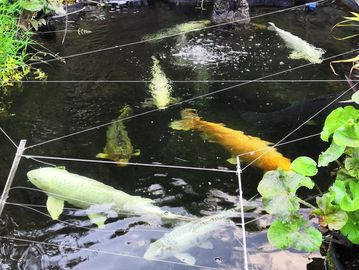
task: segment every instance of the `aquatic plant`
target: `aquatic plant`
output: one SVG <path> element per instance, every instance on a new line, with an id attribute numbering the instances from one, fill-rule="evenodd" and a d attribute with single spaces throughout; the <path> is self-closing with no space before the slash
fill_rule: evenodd
<path id="1" fill-rule="evenodd" d="M 272 245 L 280 249 L 291 248 L 307 251 L 316 251 L 322 243 L 322 234 L 316 227 L 321 227 L 332 232 L 338 231 L 352 243 L 359 244 L 359 141 L 359 110 L 351 106 L 336 108 L 326 118 L 321 135 L 321 139 L 326 142 L 332 141 L 329 148 L 320 154 L 317 162 L 307 157 L 300 157 L 293 161 L 289 172 L 284 172 L 280 170 L 272 171 L 266 173 L 258 186 L 258 190 L 262 197 L 265 210 L 276 218 L 268 230 L 268 238 Z M 312 189 L 315 183 L 308 177 L 316 175 L 319 167 L 326 167 L 335 160 L 339 165 L 335 178 L 328 191 L 321 196 L 316 197 L 316 206 L 310 204 L 299 197 L 296 193 L 297 189 L 303 186 Z M 308 221 L 299 210 L 300 203 L 312 209 L 310 213 L 318 218 L 317 224 Z M 352 101 L 359 104 L 359 94 L 355 93 L 352 97 Z"/>
<path id="2" fill-rule="evenodd" d="M 340 22 L 336 24 L 333 28 L 338 27 L 359 27 L 359 13 L 353 12 L 349 12 L 354 16 L 350 17 L 344 17 L 346 20 Z M 339 60 L 331 61 L 330 64 L 332 70 L 334 74 L 338 75 L 333 66 L 333 64 L 338 63 L 353 63 L 352 67 L 350 71 L 349 76 L 351 75 L 354 69 L 358 70 L 359 68 L 359 55 L 356 56 L 352 58 Z M 358 36 L 359 34 L 354 34 L 352 35 L 347 36 L 340 38 L 335 37 L 339 40 L 344 40 L 352 38 Z"/>

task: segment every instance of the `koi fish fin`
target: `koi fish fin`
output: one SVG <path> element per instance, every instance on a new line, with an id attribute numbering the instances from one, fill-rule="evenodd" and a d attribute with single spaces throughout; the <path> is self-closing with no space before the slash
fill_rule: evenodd
<path id="1" fill-rule="evenodd" d="M 191 255 L 188 253 L 181 253 L 174 255 L 176 258 L 184 263 L 191 265 L 194 265 L 196 263 L 196 259 Z"/>
<path id="2" fill-rule="evenodd" d="M 154 103 L 152 99 L 146 99 L 145 101 L 141 103 L 141 106 L 144 108 L 154 107 Z"/>
<path id="3" fill-rule="evenodd" d="M 100 214 L 94 213 L 90 214 L 88 214 L 88 216 L 92 223 L 96 224 L 99 228 L 101 228 L 105 227 L 105 222 L 107 218 L 106 216 Z"/>
<path id="4" fill-rule="evenodd" d="M 233 165 L 237 165 L 237 161 L 236 157 L 230 157 L 232 158 L 228 158 L 226 161 L 231 164 Z"/>
<path id="5" fill-rule="evenodd" d="M 182 119 L 185 120 L 190 120 L 194 118 L 199 117 L 196 110 L 195 109 L 187 108 L 188 109 L 183 109 L 180 113 Z"/>
<path id="6" fill-rule="evenodd" d="M 118 217 L 118 216 L 117 212 L 112 209 L 113 208 L 113 204 L 107 203 L 103 204 L 98 204 L 92 205 L 85 211 L 88 216 L 93 214 L 97 214 L 104 215 L 108 218 L 113 218 Z"/>
<path id="7" fill-rule="evenodd" d="M 249 24 L 256 29 L 262 30 L 266 30 L 269 28 L 267 26 L 263 24 L 251 23 Z"/>
<path id="8" fill-rule="evenodd" d="M 209 241 L 207 241 L 198 246 L 204 249 L 213 249 L 213 244 Z"/>
<path id="9" fill-rule="evenodd" d="M 60 215 L 63 211 L 64 205 L 64 201 L 62 200 L 60 200 L 54 197 L 49 196 L 47 200 L 47 207 L 48 211 L 50 214 L 52 219 L 57 221 Z"/>
<path id="10" fill-rule="evenodd" d="M 108 154 L 102 153 L 100 153 L 96 155 L 96 158 L 108 159 L 109 158 Z"/>
<path id="11" fill-rule="evenodd" d="M 215 141 L 209 134 L 205 133 L 201 133 L 200 136 L 203 140 L 211 143 L 215 143 Z"/>
<path id="12" fill-rule="evenodd" d="M 66 171 L 66 166 L 56 166 L 57 169 L 64 170 Z"/>
<path id="13" fill-rule="evenodd" d="M 269 27 L 267 29 L 271 31 L 276 31 L 275 27 L 276 29 L 276 27 L 274 23 L 270 22 L 267 23 L 271 26 L 267 26 Z"/>
<path id="14" fill-rule="evenodd" d="M 140 156 L 141 150 L 139 149 L 135 149 L 132 154 L 132 156 Z"/>
<path id="15" fill-rule="evenodd" d="M 248 134 L 248 138 L 253 141 L 251 142 L 254 144 L 258 143 L 258 141 L 264 143 L 268 146 L 274 145 L 274 143 L 267 141 L 255 136 L 249 136 Z"/>
<path id="16" fill-rule="evenodd" d="M 185 109 L 180 112 L 180 113 L 182 120 L 180 120 L 174 121 L 170 123 L 169 127 L 175 130 L 182 130 L 187 131 L 193 129 L 195 126 L 195 122 L 192 120 L 195 118 L 199 118 L 197 113 L 196 110 L 192 109 Z"/>
<path id="17" fill-rule="evenodd" d="M 313 126 L 317 125 L 317 124 L 315 120 L 309 120 L 311 121 L 307 121 L 306 124 L 306 125 Z"/>
<path id="18" fill-rule="evenodd" d="M 179 98 L 174 97 L 170 97 L 170 102 L 171 104 L 179 102 L 181 99 Z"/>
<path id="19" fill-rule="evenodd" d="M 175 130 L 182 130 L 187 131 L 192 129 L 193 128 L 193 124 L 192 121 L 188 120 L 176 120 L 178 121 L 174 121 L 169 124 L 169 127 Z"/>

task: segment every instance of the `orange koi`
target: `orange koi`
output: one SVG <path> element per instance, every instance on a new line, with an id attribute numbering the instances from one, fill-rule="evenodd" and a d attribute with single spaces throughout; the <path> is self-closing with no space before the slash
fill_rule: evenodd
<path id="1" fill-rule="evenodd" d="M 248 154 L 241 155 L 241 159 L 247 162 L 253 162 L 253 165 L 267 171 L 274 170 L 278 168 L 285 170 L 290 170 L 291 161 L 280 153 L 274 148 L 269 147 L 270 143 L 259 138 L 250 136 L 245 134 L 241 131 L 231 129 L 220 123 L 214 123 L 201 120 L 194 109 L 185 109 L 181 111 L 181 116 L 182 120 L 173 121 L 170 125 L 171 128 L 177 130 L 195 130 L 203 133 L 207 137 L 208 137 L 213 141 L 221 145 L 234 156 L 236 156 L 247 152 Z"/>

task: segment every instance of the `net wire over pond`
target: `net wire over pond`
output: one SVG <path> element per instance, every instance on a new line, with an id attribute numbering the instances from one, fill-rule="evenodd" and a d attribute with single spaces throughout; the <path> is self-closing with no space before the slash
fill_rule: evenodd
<path id="1" fill-rule="evenodd" d="M 113 252 L 106 251 L 102 250 L 97 250 L 86 248 L 80 248 L 76 247 L 76 249 L 87 251 L 100 253 L 127 257 L 132 258 L 168 263 L 180 265 L 186 265 L 186 267 L 189 267 L 187 264 L 169 261 L 154 258 L 154 259 L 145 258 L 138 256 L 128 254 L 124 254 Z M 245 238 L 245 232 L 244 225 L 245 227 L 243 208 L 243 203 L 241 199 L 240 200 L 242 222 L 241 224 L 243 232 L 243 244 L 244 242 L 243 248 L 245 265 L 245 269 L 248 269 L 247 260 L 247 254 Z M 4 197 L 2 197 L 3 204 L 5 204 L 24 207 L 24 208 L 29 209 L 42 214 L 46 216 L 51 218 L 50 216 L 29 206 L 15 203 L 6 203 Z M 22 241 L 36 243 L 41 243 L 45 245 L 53 245 L 49 243 L 19 238 L 3 237 L 4 239 L 11 240 Z M 190 265 L 190 267 L 198 268 L 218 269 L 208 266 L 204 266 L 195 264 L 197 265 Z M 58 221 L 64 224 L 73 226 L 72 224 L 64 221 Z M 86 227 L 75 225 L 75 227 L 85 229 L 91 229 Z M 241 186 L 240 186 L 240 199 L 242 195 Z M 47 192 L 44 192 L 49 196 L 54 195 Z M 70 246 L 65 247 L 73 250 L 74 248 Z M 32 188 L 24 188 L 31 190 L 37 190 Z M 69 198 L 72 200 L 79 200 L 76 198 Z M 55 245 L 56 247 L 60 247 L 59 245 Z M 105 230 L 101 230 L 102 232 L 107 231 Z M 239 174 L 241 172 L 238 170 Z M 13 171 L 9 173 L 14 173 Z M 156 231 L 155 229 L 151 231 Z M 17 187 L 12 188 L 16 189 Z M 58 196 L 58 194 L 55 195 Z M 240 177 L 239 180 L 240 182 Z M 18 187 L 21 188 L 23 187 Z"/>
<path id="2" fill-rule="evenodd" d="M 304 64 L 268 75 L 266 75 L 256 79 L 247 81 L 246 82 L 234 85 L 220 89 L 201 95 L 200 95 L 171 104 L 170 104 L 165 108 L 168 109 L 180 105 L 199 99 L 226 91 L 255 82 L 259 80 L 264 80 L 264 79 L 279 75 L 296 70 L 309 66 L 314 65 L 313 63 Z M 135 118 L 155 112 L 162 111 L 162 109 L 154 109 L 143 112 L 127 117 L 117 120 L 102 124 L 86 129 L 62 136 L 42 142 L 26 147 L 25 150 L 36 147 L 52 142 L 60 140 L 80 134 L 86 132 L 100 128 L 105 127 L 114 123 L 121 122 L 131 119 Z M 359 51 L 359 49 L 349 51 L 325 58 L 322 62 L 327 61 L 337 57 Z"/>
<path id="3" fill-rule="evenodd" d="M 351 87 L 345 91 L 338 97 L 333 101 L 327 105 L 322 109 L 311 117 L 306 122 L 313 118 L 314 117 L 318 114 L 325 108 L 336 101 L 337 100 L 352 89 L 352 87 Z M 293 131 L 283 139 L 279 142 L 281 142 L 288 137 L 293 133 L 304 125 L 304 123 L 301 125 Z M 219 171 L 216 169 L 196 168 L 195 168 L 189 168 L 189 169 L 208 170 L 212 170 Z M 33 158 L 42 158 L 39 156 L 24 155 L 24 157 Z M 3 129 L 2 131 L 7 138 L 8 136 L 9 141 L 13 141 L 7 134 Z M 107 162 L 98 161 L 97 162 L 101 163 L 105 163 Z M 162 165 L 154 165 L 152 164 L 154 167 L 158 166 L 158 167 Z M 151 166 L 151 164 L 147 164 L 145 165 L 147 166 Z M 34 146 L 30 146 L 29 148 L 36 147 Z M 220 90 L 218 90 L 214 92 L 218 92 Z M 208 94 L 213 94 L 213 92 L 212 92 Z M 57 158 L 55 157 L 51 157 L 55 159 Z M 167 166 L 167 168 L 171 166 L 171 165 Z M 182 167 L 182 169 L 185 169 L 185 167 Z M 83 130 L 81 133 L 84 132 Z M 16 145 L 15 143 L 12 144 Z M 278 145 L 279 143 L 275 144 Z M 247 168 L 246 166 L 244 169 Z M 50 157 L 45 157 L 48 158 Z M 235 171 L 230 171 L 233 172 Z"/>
<path id="4" fill-rule="evenodd" d="M 140 44 L 169 38 L 174 37 L 185 34 L 216 28 L 234 24 L 246 21 L 249 19 L 253 19 L 262 17 L 275 14 L 293 10 L 300 8 L 306 7 L 306 4 L 296 6 L 282 9 L 274 11 L 249 17 L 249 18 L 235 20 L 228 22 L 221 23 L 197 29 L 187 31 L 183 31 L 178 33 L 167 35 L 159 37 L 150 38 L 143 40 L 141 40 L 124 44 L 117 45 L 105 48 L 93 50 L 66 56 L 63 56 L 56 58 L 45 60 L 40 61 L 32 63 L 32 65 L 36 65 L 41 64 L 57 61 L 63 61 L 66 59 L 72 58 L 80 56 L 92 54 L 105 51 L 127 47 Z M 315 4 L 322 3 L 329 0 L 321 0 L 317 1 L 314 1 Z"/>
<path id="5" fill-rule="evenodd" d="M 235 85 L 237 86 L 233 86 L 230 88 L 221 89 L 210 93 L 208 93 L 208 95 L 212 95 L 212 94 L 231 89 L 240 85 Z M 61 138 L 63 138 L 75 135 L 86 131 L 84 130 L 79 132 L 67 135 L 59 138 Z M 42 157 L 40 156 L 23 155 L 23 157 L 32 158 L 40 158 Z M 297 130 L 303 126 L 301 125 L 294 131 L 293 131 L 283 139 L 281 140 L 283 141 L 293 133 Z M 31 148 L 50 142 L 50 141 L 45 141 L 45 142 L 35 145 L 33 145 L 27 148 Z M 178 103 L 180 104 L 200 98 L 201 97 L 196 97 L 191 99 L 181 102 L 183 103 Z M 206 170 L 206 168 L 186 168 L 190 169 L 201 170 Z M 109 252 L 113 255 L 115 255 L 124 256 L 121 254 L 116 254 L 118 253 Z M 13 241 L 11 240 L 15 240 L 15 238 L 8 237 L 8 240 Z M 93 252 L 99 252 L 100 254 L 100 251 L 96 250 L 97 251 L 93 251 L 89 249 L 84 249 Z M 298 67 L 291 69 L 287 71 L 291 71 L 296 69 L 300 67 Z M 159 165 L 154 164 L 153 163 L 154 167 L 158 167 L 162 165 Z M 139 258 L 144 259 L 141 257 L 135 256 L 131 256 L 135 258 Z M 205 266 L 198 266 L 201 267 L 205 268 L 209 268 L 211 267 Z M 90 128 L 92 129 L 90 130 L 95 129 L 100 127 L 98 126 L 94 128 Z M 56 139 L 50 140 L 52 141 L 59 140 L 60 139 Z M 349 89 L 344 92 L 345 93 L 349 91 L 351 90 Z M 52 157 L 45 157 L 43 156 L 42 158 L 50 158 Z M 173 165 L 163 165 L 168 167 Z M 249 82 L 253 82 L 258 80 L 253 80 Z M 145 113 L 137 115 L 137 116 L 145 114 Z M 104 126 L 109 125 L 107 124 L 103 125 L 100 126 Z M 2 130 L 3 133 L 6 134 L 5 131 Z M 279 141 L 276 145 L 277 146 L 279 145 Z M 11 140 L 10 136 L 7 138 Z M 146 164 L 146 166 L 150 165 L 152 164 Z M 316 113 L 314 116 L 309 119 L 315 117 Z M 182 169 L 185 169 L 185 167 L 182 167 Z M 230 171 L 233 173 L 236 171 Z M 24 239 L 18 239 L 20 241 Z M 275 76 L 273 75 L 267 75 L 270 76 Z M 144 165 L 145 164 L 141 164 L 140 166 Z M 114 122 L 110 122 L 112 123 L 108 123 L 111 124 Z M 308 65 L 304 65 L 302 66 L 306 66 Z M 57 157 L 53 157 L 52 158 L 56 158 Z M 3 239 L 7 239 L 5 238 L 3 237 Z M 60 247 L 62 246 L 58 246 L 56 247 Z M 266 78 L 267 76 L 263 77 Z M 284 72 L 279 73 L 280 74 Z M 208 169 L 212 170 L 209 168 L 208 168 Z M 277 75 L 279 74 L 274 74 Z M 71 160 L 74 161 L 76 160 Z M 223 171 L 226 172 L 228 171 Z M 241 196 L 241 191 L 240 194 Z M 36 242 L 39 243 L 41 242 Z M 166 262 L 168 261 L 163 261 Z"/>
<path id="6" fill-rule="evenodd" d="M 335 98 L 332 102 L 327 105 L 321 110 L 319 111 L 315 114 L 309 119 L 306 122 L 313 118 L 318 114 L 326 107 L 333 103 L 342 97 L 346 93 L 352 89 L 352 87 L 350 87 L 350 88 L 343 92 L 339 97 Z M 285 139 L 293 133 L 304 125 L 304 122 L 303 124 L 299 126 L 293 131 L 278 143 L 276 145 L 283 141 Z M 237 172 L 240 177 L 241 170 L 238 166 Z M 242 239 L 244 239 L 244 243 L 243 248 L 244 246 L 244 252 L 246 249 L 245 238 Z M 241 187 L 240 190 L 240 199 L 242 196 Z M 137 256 L 125 255 L 127 256 L 137 258 Z M 245 223 L 243 221 L 242 226 L 243 230 L 244 229 L 244 225 Z M 10 142 L 11 141 L 13 140 L 11 138 L 7 136 Z M 35 158 L 35 157 L 29 156 L 23 156 L 26 157 L 30 157 Z M 6 133 L 7 132 L 3 131 L 4 135 L 6 135 Z M 204 168 L 198 168 L 197 169 L 201 170 Z M 244 221 L 244 215 L 244 213 L 242 216 Z M 89 251 L 91 250 L 89 249 L 84 249 Z M 120 256 L 123 254 L 116 254 Z M 114 255 L 115 254 L 111 252 L 111 254 L 112 254 Z M 240 184 L 240 179 L 239 181 L 239 186 Z M 245 236 L 245 233 L 242 234 Z M 209 267 L 207 266 L 207 268 L 211 268 Z M 36 157 L 36 158 L 40 158 L 38 157 Z M 243 212 L 244 211 L 240 212 L 243 213 Z M 245 254 L 247 254 L 246 251 Z M 189 168 L 192 169 L 194 168 Z M 12 239 L 7 239 L 10 240 Z M 141 258 L 143 257 L 138 257 Z"/>

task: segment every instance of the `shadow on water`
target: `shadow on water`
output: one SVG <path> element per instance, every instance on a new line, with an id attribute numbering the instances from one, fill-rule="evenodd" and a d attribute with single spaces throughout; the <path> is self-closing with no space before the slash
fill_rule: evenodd
<path id="1" fill-rule="evenodd" d="M 225 160 L 231 156 L 219 145 L 205 141 L 195 132 L 174 131 L 169 129 L 168 124 L 179 117 L 180 110 L 187 107 L 195 108 L 204 120 L 225 124 L 229 127 L 269 141 L 276 142 L 348 87 L 344 82 L 258 83 L 245 85 L 220 93 L 139 117 L 125 123 L 134 148 L 141 148 L 141 154 L 130 161 L 147 163 L 156 162 L 185 166 L 236 169 Z M 273 32 L 252 27 L 247 31 L 234 32 L 215 28 L 153 43 L 146 43 L 67 59 L 66 64 L 54 62 L 44 67 L 50 80 L 151 80 L 152 55 L 158 57 L 162 70 L 170 80 L 249 80 L 305 64 L 302 60 L 288 59 L 289 51 Z M 149 244 L 164 234 L 155 230 L 169 231 L 173 225 L 151 227 L 139 217 L 121 217 L 109 221 L 104 230 L 88 230 L 64 224 L 26 208 L 8 204 L 4 210 L 1 236 L 22 238 L 39 242 L 31 243 L 3 239 L 1 246 L 1 269 L 190 269 L 189 266 L 160 262 L 151 262 L 118 254 L 142 257 Z M 112 121 L 125 104 L 130 104 L 135 114 L 150 110 L 140 105 L 149 96 L 148 83 L 24 83 L 22 94 L 15 97 L 10 112 L 12 116 L 1 124 L 17 142 L 25 137 L 30 145 Z M 156 199 L 163 208 L 178 213 L 199 216 L 204 212 L 212 213 L 235 206 L 238 190 L 236 174 L 156 168 L 142 168 L 130 166 L 120 168 L 113 165 L 49 161 L 66 167 L 69 171 L 93 178 L 131 194 Z M 113 13 L 97 9 L 74 18 L 69 26 L 71 30 L 84 29 L 93 33 L 80 35 L 75 31 L 68 33 L 65 45 L 61 47 L 62 34 L 57 34 L 48 39 L 40 39 L 43 44 L 64 56 L 139 40 L 147 34 L 154 33 L 184 22 L 208 18 L 208 14 L 201 14 L 195 9 L 163 8 L 153 7 L 122 13 Z M 314 15 L 297 11 L 277 14 L 252 20 L 266 25 L 269 21 L 326 50 L 325 58 L 351 49 L 351 42 L 339 42 L 328 37 L 331 27 L 346 13 L 334 5 L 319 8 Z M 264 233 L 252 226 L 248 238 L 250 258 L 256 269 L 324 269 L 320 266 L 306 266 L 311 260 L 307 254 L 272 249 L 268 244 Z M 240 227 L 233 227 L 215 233 L 212 240 L 216 247 L 212 250 L 197 248 L 189 251 L 197 258 L 197 264 L 218 269 L 241 269 L 243 263 L 242 248 L 238 240 Z M 26 150 L 26 154 L 92 159 L 101 151 L 106 143 L 106 127 Z M 222 82 L 196 83 L 173 83 L 173 95 L 181 100 L 209 93 L 235 84 Z M 320 65 L 310 66 L 271 78 L 284 80 L 291 79 L 323 80 L 338 79 L 331 74 L 327 61 Z M 304 154 L 315 158 L 325 146 L 316 137 L 277 148 L 290 159 Z M 38 192 L 14 188 L 10 193 L 10 202 L 46 205 L 46 196 Z M 248 199 L 257 194 L 256 187 L 263 173 L 258 168 L 250 167 L 242 174 L 244 197 Z M 0 172 L 4 185 L 15 151 L 2 136 L 2 157 L 0 164 Z M 26 172 L 44 165 L 23 158 L 13 186 L 32 186 L 26 179 Z M 74 225 L 95 228 L 81 210 L 66 210 L 61 219 Z M 294 134 L 293 139 L 319 132 L 326 112 Z M 64 21 L 56 21 L 56 29 L 62 29 Z M 41 241 L 55 244 L 55 246 L 41 245 Z M 219 189 L 221 196 L 213 196 Z M 173 256 L 170 261 L 179 263 Z"/>

